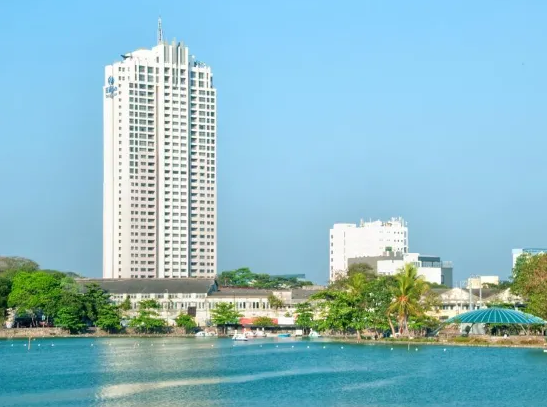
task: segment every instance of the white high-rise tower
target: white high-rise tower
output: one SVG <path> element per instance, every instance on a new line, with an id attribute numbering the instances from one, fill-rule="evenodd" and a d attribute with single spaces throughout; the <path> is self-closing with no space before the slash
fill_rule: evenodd
<path id="1" fill-rule="evenodd" d="M 158 26 L 158 44 L 151 49 L 141 49 L 122 55 L 122 60 L 105 67 L 104 107 L 103 278 L 147 278 L 214 277 L 216 273 L 216 196 L 216 96 L 211 68 L 190 55 L 187 47 L 182 43 L 167 44 L 164 40 L 160 20 Z"/>

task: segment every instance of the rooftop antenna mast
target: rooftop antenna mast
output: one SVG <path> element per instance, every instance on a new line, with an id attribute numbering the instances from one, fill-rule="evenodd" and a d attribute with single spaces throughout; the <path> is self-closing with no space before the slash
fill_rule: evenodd
<path id="1" fill-rule="evenodd" d="M 163 41 L 162 21 L 160 16 L 158 19 L 157 42 L 159 46 Z"/>

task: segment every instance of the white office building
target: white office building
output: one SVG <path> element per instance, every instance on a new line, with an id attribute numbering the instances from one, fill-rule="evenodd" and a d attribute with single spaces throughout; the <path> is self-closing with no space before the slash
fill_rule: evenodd
<path id="1" fill-rule="evenodd" d="M 348 266 L 348 259 L 359 257 L 369 257 L 380 256 L 387 252 L 394 253 L 408 253 L 408 228 L 406 223 L 401 217 L 383 221 L 380 220 L 365 222 L 362 219 L 359 225 L 343 223 L 335 224 L 330 231 L 330 265 L 329 269 L 331 281 L 346 273 Z"/>
<path id="2" fill-rule="evenodd" d="M 169 278 L 192 277 L 213 278 L 216 274 L 217 255 L 216 246 L 217 187 L 216 182 L 216 95 L 211 68 L 191 55 L 187 46 L 180 42 L 164 42 L 160 20 L 157 44 L 150 49 L 139 49 L 122 55 L 120 60 L 105 67 L 103 94 L 104 108 L 103 277 L 111 279 L 128 278 Z"/>

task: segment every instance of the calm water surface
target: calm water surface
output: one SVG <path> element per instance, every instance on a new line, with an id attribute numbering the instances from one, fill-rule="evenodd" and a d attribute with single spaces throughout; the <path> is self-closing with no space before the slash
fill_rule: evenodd
<path id="1" fill-rule="evenodd" d="M 283 406 L 538 406 L 547 405 L 547 353 L 534 349 L 506 349 L 451 347 L 421 346 L 409 352 L 406 346 L 358 346 L 317 340 L 266 339 L 235 343 L 226 339 L 193 338 L 185 339 L 36 339 L 28 352 L 23 340 L 0 341 L 0 406 Z"/>

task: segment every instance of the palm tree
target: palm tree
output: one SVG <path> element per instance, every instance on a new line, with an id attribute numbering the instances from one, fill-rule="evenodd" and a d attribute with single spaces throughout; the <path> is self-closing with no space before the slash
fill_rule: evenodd
<path id="1" fill-rule="evenodd" d="M 408 324 L 408 320 L 409 316 L 420 316 L 424 314 L 424 310 L 420 301 L 423 295 L 428 291 L 429 287 L 422 277 L 418 276 L 416 267 L 412 264 L 405 264 L 404 266 L 395 277 L 397 283 L 394 292 L 394 299 L 388 310 L 388 314 L 396 314 L 399 327 L 399 334 L 409 335 Z M 393 335 L 395 334 L 395 328 L 391 326 Z"/>

